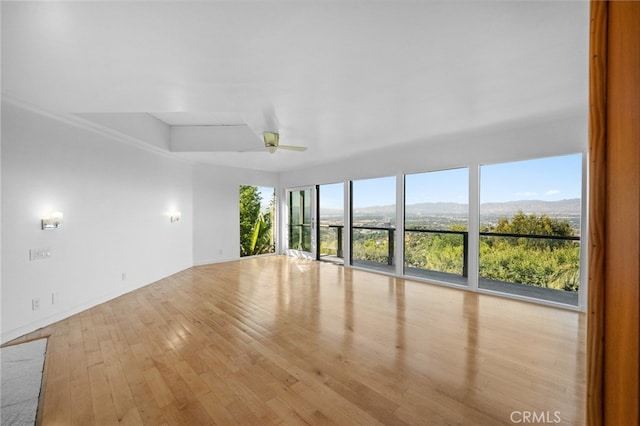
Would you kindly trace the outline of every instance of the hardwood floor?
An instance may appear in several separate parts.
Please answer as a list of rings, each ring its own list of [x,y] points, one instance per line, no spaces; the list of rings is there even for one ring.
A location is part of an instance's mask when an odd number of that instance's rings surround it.
[[[24,337],[23,341],[50,334],[41,421],[43,425],[174,424],[202,425],[335,424],[391,425],[428,424],[491,425],[521,423],[525,417],[571,425],[584,424],[585,386],[585,314],[404,280],[323,263],[275,256],[191,268]]]

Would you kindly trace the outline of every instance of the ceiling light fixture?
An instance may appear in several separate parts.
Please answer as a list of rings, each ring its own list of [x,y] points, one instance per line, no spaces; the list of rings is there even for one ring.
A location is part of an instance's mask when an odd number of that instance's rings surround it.
[[[279,135],[278,133],[270,132],[264,132],[263,135],[264,142],[268,152],[272,154],[275,153],[278,147],[279,143]]]

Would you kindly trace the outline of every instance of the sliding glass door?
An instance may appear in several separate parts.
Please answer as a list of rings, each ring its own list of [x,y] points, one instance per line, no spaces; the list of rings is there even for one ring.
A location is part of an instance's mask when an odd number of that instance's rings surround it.
[[[291,189],[287,191],[288,212],[288,234],[287,253],[297,256],[315,259],[315,231],[314,227],[315,221],[315,204],[314,197],[315,191],[313,187],[305,187],[301,188]]]

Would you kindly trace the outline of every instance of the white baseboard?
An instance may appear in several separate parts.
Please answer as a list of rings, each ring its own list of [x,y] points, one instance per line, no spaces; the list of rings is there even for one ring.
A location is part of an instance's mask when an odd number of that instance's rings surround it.
[[[3,333],[0,338],[0,344],[3,344],[17,338],[33,332],[62,320],[66,319],[70,317],[120,296],[125,293],[115,293],[102,296],[83,303],[66,310],[58,312],[50,316],[42,318],[31,323]]]
[[[210,264],[221,263],[239,260],[241,258],[239,257],[228,257],[224,258],[218,258],[199,260],[194,261],[194,265],[192,266],[201,266]]]
[[[67,309],[60,311],[30,323],[2,333],[0,337],[0,345],[17,338],[33,332],[65,319],[101,304],[107,302],[130,292],[134,291],[189,268],[185,268],[165,276],[160,277],[156,279],[152,277],[150,282],[143,283],[129,287],[122,288],[118,291],[111,292],[96,298],[91,299]]]

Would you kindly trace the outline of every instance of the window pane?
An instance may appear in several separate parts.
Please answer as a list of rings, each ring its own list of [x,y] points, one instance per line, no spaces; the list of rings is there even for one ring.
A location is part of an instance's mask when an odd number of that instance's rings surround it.
[[[309,252],[311,251],[311,190],[298,190],[289,192],[289,238],[288,249],[299,250]]]
[[[311,222],[311,191],[309,190],[306,190],[302,192],[304,206],[303,213],[304,220],[303,221],[304,224],[310,224]]]
[[[548,300],[577,306],[580,277],[579,263],[580,253],[579,245],[581,213],[582,154],[481,166],[481,184],[479,284],[481,288]]]
[[[290,222],[293,224],[301,224],[300,215],[301,210],[299,193],[294,191],[290,193]]]
[[[320,259],[335,262],[342,263],[343,254],[344,230],[344,183],[337,184],[328,184],[319,186],[319,192],[320,228],[319,232],[320,238],[320,245],[319,249]]]
[[[269,187],[263,187],[240,185],[240,253],[241,257],[248,256],[271,253],[275,253],[275,227],[276,223],[275,216],[275,188]]]
[[[382,178],[352,181],[352,265],[394,272],[395,249],[396,185],[396,177],[386,177]]]
[[[468,224],[468,168],[405,175],[405,231],[404,236],[405,246],[404,259],[405,274],[421,277],[441,280],[458,284],[467,284]]]

